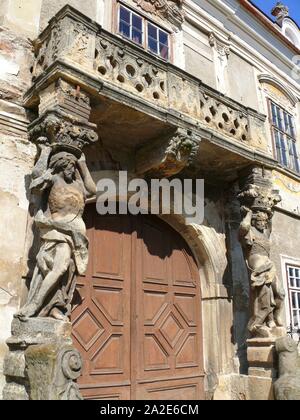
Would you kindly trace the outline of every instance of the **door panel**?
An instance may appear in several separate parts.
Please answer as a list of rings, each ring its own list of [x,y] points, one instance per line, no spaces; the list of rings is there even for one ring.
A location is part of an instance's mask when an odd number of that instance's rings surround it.
[[[107,216],[97,216],[93,206],[88,206],[87,215],[88,234],[90,242],[90,259],[86,276],[77,279],[77,299],[72,316],[74,344],[81,353],[84,361],[83,374],[79,381],[83,396],[88,399],[201,399],[203,395],[203,365],[202,360],[201,301],[198,269],[190,250],[182,238],[167,225],[159,220],[151,217]]]
[[[90,206],[87,215],[89,229],[88,234],[90,242],[90,253],[89,264],[86,276],[79,278],[77,282],[77,291],[82,299],[82,303],[76,306],[72,314],[73,332],[74,343],[83,357],[83,374],[78,382],[82,389],[83,396],[87,398],[100,399],[116,396],[120,399],[130,399],[130,310],[131,238],[131,233],[126,219],[118,216],[104,217],[97,217],[95,210]],[[112,395],[112,388],[108,390],[109,386],[114,386]]]
[[[182,382],[174,382],[175,378],[182,379],[193,376],[192,382],[202,381],[203,372],[202,355],[200,296],[200,288],[198,270],[190,251],[184,241],[166,225],[158,220],[150,218],[140,218],[137,230],[137,251],[135,264],[137,300],[135,306],[136,334],[132,341],[138,346],[137,358],[133,361],[136,363],[135,394],[134,399],[147,398],[157,398],[161,389],[161,398],[167,394],[169,398],[176,395],[176,384],[179,384],[181,399],[196,394],[198,399],[202,396],[200,387],[191,387],[189,382],[187,388],[182,386]],[[152,260],[153,255],[161,260],[160,267],[164,267],[164,284],[162,284],[162,276],[157,276],[158,270],[156,265],[148,263],[150,254]],[[157,234],[158,231],[164,235]]]

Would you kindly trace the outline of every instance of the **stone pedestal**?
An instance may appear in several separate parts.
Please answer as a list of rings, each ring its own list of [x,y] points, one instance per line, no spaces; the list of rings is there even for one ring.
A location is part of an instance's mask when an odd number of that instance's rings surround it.
[[[48,318],[30,318],[25,321],[14,319],[12,326],[12,336],[8,340],[9,352],[6,357],[4,363],[4,372],[7,382],[3,392],[3,400],[76,400],[81,399],[78,387],[73,381],[80,376],[82,363],[80,353],[73,348],[71,337],[71,323],[60,321]]]
[[[300,400],[300,358],[298,352],[298,344],[290,337],[286,336],[281,338],[276,341],[276,350],[278,355],[279,361],[279,379],[275,382],[274,386],[275,392],[275,396],[277,400],[290,400],[295,401]]]
[[[249,377],[249,392],[251,396],[251,400],[274,400],[273,382],[278,378],[278,359],[275,347],[276,340],[286,334],[285,328],[277,328],[272,329],[272,336],[265,338],[252,338],[247,341],[248,348],[247,351],[247,356],[249,365],[249,369],[248,373]]]

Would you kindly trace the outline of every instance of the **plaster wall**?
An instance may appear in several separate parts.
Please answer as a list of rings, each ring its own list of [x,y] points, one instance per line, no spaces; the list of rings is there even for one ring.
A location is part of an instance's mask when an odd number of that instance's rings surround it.
[[[28,140],[26,129],[28,118],[21,104],[23,92],[30,86],[30,64],[32,60],[31,45],[26,39],[16,36],[11,31],[3,29],[0,33],[1,56],[0,79],[0,221],[0,317],[0,394],[1,396],[4,381],[2,370],[3,359],[7,349],[5,342],[10,335],[10,327],[12,318],[19,306],[23,286],[22,275],[27,262],[23,257],[29,203],[28,188],[29,176],[34,162],[35,148]]]
[[[244,104],[246,106],[259,111],[258,99],[257,92],[257,81],[255,75],[254,67],[233,52],[231,52],[228,57],[228,69],[229,91],[229,96],[233,99],[239,102]]]

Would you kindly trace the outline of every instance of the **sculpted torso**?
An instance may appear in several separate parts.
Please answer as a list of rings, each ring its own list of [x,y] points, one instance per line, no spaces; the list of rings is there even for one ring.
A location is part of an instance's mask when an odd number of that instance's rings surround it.
[[[250,268],[255,269],[260,265],[267,263],[269,261],[270,251],[271,247],[269,238],[271,233],[267,230],[261,232],[257,229],[251,226],[249,234],[245,237],[247,248],[247,256],[248,264]]]
[[[49,208],[53,219],[55,220],[63,218],[67,216],[70,217],[75,216],[81,217],[83,213],[85,204],[85,198],[84,189],[82,183],[78,181],[73,181],[72,183],[68,183],[60,176],[56,175],[53,180],[53,185],[50,191],[49,198]]]

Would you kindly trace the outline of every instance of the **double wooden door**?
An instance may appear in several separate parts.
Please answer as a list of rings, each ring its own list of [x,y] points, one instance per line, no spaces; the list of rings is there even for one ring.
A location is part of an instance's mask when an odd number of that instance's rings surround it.
[[[190,250],[181,237],[166,224],[154,218],[143,216],[98,216],[93,206],[87,206],[86,219],[90,244],[90,257],[88,270],[86,276],[78,278],[74,309],[72,315],[74,343],[83,357],[83,373],[79,381],[82,394],[86,399],[152,399],[187,400],[203,398],[203,364],[200,285],[198,269]]]

